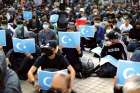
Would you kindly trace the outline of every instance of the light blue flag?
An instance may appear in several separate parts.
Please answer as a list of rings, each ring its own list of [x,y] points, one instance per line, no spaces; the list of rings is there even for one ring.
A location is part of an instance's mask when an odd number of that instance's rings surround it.
[[[59,37],[59,45],[60,45],[66,48],[77,48],[75,47],[80,46],[80,32],[60,32],[58,33]]]
[[[32,18],[32,12],[30,11],[23,11],[23,18],[26,20],[31,20]]]
[[[117,84],[121,86],[123,86],[125,82],[125,80],[131,77],[137,75],[135,76],[140,76],[140,62],[129,61],[123,60],[119,60],[117,71]]]
[[[104,65],[103,64],[108,62],[117,67],[118,65],[118,60],[111,56],[112,55],[108,55],[106,56],[102,58],[101,57],[100,65]]]
[[[37,75],[38,77],[38,82],[42,90],[49,90],[47,89],[51,88],[52,83],[54,75],[57,73],[61,73],[67,75],[68,74],[68,70],[66,69],[64,70],[57,71],[55,72],[45,71],[39,70]]]
[[[59,15],[58,14],[54,14],[50,16],[50,23],[57,23],[58,19],[59,19]]]
[[[79,29],[81,36],[82,37],[94,37],[96,30],[97,29],[93,26],[81,26]]]
[[[6,46],[6,34],[5,30],[0,30],[0,45],[2,46]]]
[[[15,52],[26,53],[35,53],[36,52],[35,43],[35,39],[22,39],[15,38],[11,39],[13,40],[13,47]]]

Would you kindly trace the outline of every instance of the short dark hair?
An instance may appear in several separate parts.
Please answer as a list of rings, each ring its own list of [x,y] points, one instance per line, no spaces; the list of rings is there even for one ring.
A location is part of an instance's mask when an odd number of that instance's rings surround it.
[[[112,32],[110,32],[105,36],[109,39],[119,39],[119,33],[115,31],[110,31]]]

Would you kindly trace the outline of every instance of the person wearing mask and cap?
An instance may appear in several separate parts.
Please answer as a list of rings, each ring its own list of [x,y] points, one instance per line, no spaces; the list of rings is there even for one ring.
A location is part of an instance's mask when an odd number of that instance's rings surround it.
[[[46,45],[47,44],[49,40],[57,40],[57,38],[56,33],[49,28],[50,26],[50,24],[46,22],[44,22],[43,25],[43,30],[42,30],[38,33],[39,45],[39,46],[44,45]]]
[[[36,80],[34,74],[37,70],[40,66],[41,68],[41,70],[54,69],[61,70],[68,69],[69,74],[71,79],[71,85],[70,85],[72,88],[72,83],[75,77],[75,71],[71,65],[70,65],[68,61],[62,54],[58,52],[59,48],[58,50],[58,45],[56,40],[52,40],[50,41],[44,46],[42,46],[42,54],[36,61],[30,69],[28,73],[29,82],[33,84],[34,86],[35,84],[35,87],[36,91],[40,91],[40,89],[39,85],[35,83]]]

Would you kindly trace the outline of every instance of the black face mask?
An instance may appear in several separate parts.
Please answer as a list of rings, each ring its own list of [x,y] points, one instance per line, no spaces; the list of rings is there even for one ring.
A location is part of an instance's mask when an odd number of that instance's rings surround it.
[[[47,55],[47,57],[53,55],[53,52],[51,48],[42,48],[41,50],[43,54],[44,52],[46,57]]]

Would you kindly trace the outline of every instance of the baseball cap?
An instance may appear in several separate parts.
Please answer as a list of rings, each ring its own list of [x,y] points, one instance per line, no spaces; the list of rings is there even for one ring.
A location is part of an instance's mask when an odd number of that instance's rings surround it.
[[[55,48],[59,45],[58,44],[56,40],[52,40],[48,41],[48,43],[44,46],[45,45],[41,45],[41,48],[51,48],[49,49]]]

